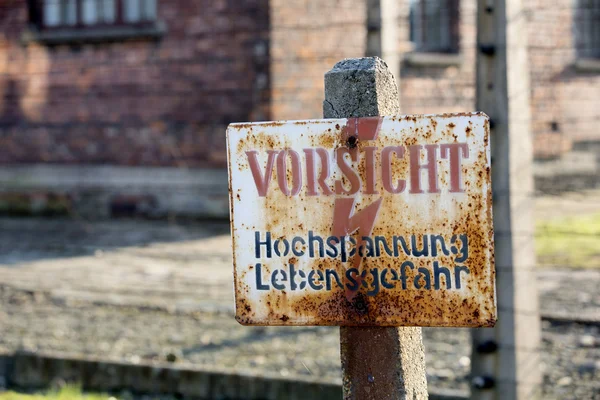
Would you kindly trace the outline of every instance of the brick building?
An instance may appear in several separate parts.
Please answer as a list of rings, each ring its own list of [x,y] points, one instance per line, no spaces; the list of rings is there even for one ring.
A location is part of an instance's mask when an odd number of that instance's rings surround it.
[[[474,110],[476,0],[334,0],[2,0],[0,6],[0,209],[43,208],[51,204],[88,214],[139,213],[158,215],[171,212],[221,216],[227,215],[224,131],[231,121],[320,118],[324,73],[342,58],[383,53],[400,78],[403,113],[429,113]],[[529,28],[531,96],[536,155],[545,158],[561,154],[577,143],[599,141],[600,100],[599,5],[597,0],[556,0],[551,6],[540,0],[527,1]]]

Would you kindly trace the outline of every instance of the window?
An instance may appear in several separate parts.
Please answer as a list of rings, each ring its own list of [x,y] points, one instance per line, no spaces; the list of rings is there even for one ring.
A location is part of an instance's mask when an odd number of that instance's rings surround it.
[[[166,32],[166,25],[157,19],[157,0],[28,0],[29,10],[30,28],[23,33],[22,38],[24,42],[37,42],[49,45],[107,42],[133,39],[138,40],[160,40]]]
[[[422,52],[447,53],[458,53],[459,49],[459,0],[410,0],[410,40],[413,42],[415,51]]]
[[[36,19],[35,23],[42,29],[71,28],[88,28],[127,25],[140,25],[152,23],[156,20],[156,14],[157,0],[33,0],[34,11],[31,15]]]
[[[600,0],[579,0],[577,3],[577,9],[575,13],[575,24],[576,44],[577,54],[579,58],[588,59],[596,59],[600,58]]]

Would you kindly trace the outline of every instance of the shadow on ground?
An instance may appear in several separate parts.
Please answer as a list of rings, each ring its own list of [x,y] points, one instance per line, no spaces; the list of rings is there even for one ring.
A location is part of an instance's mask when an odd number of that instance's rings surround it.
[[[87,256],[126,247],[144,247],[158,243],[168,243],[206,239],[216,236],[229,234],[229,223],[214,221],[206,222],[198,221],[184,222],[180,221],[174,222],[142,220],[116,220],[88,221],[64,218],[54,219],[28,218],[0,218],[0,266],[8,266],[45,259]]]

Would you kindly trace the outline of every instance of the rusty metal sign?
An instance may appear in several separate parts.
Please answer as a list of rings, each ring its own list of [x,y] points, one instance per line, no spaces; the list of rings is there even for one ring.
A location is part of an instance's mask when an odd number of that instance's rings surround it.
[[[494,326],[496,316],[489,134],[489,119],[482,113],[383,117],[233,124],[228,127],[227,139],[236,308],[236,318],[240,323],[250,325],[456,326]]]

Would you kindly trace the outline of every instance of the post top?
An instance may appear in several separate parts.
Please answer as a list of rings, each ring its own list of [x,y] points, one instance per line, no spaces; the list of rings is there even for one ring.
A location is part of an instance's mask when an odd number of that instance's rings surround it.
[[[324,118],[342,118],[393,115],[399,113],[399,100],[398,89],[392,72],[381,58],[377,57],[358,58],[346,59],[339,62],[329,71],[325,75],[325,99],[323,105]]]
[[[327,73],[343,72],[348,71],[373,71],[379,69],[387,71],[388,67],[384,60],[378,57],[364,57],[362,58],[351,58],[342,60],[335,64],[333,68],[329,71]]]

